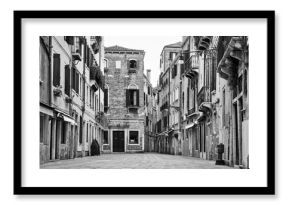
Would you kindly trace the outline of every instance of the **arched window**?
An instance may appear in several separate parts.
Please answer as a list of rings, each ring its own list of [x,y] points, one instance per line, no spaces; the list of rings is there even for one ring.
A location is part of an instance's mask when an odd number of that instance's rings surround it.
[[[135,60],[130,60],[129,63],[129,68],[133,68],[136,69],[137,67],[137,61]]]
[[[126,89],[126,106],[129,107],[138,107],[139,105],[139,89],[137,85],[135,84],[130,84],[128,87],[127,91]]]
[[[108,60],[107,59],[103,59],[104,67],[104,68],[108,68]]]

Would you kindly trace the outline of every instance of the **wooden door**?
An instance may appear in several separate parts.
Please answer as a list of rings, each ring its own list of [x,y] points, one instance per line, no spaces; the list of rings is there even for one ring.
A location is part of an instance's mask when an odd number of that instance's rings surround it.
[[[124,152],[125,150],[124,135],[124,131],[113,131],[113,152]]]

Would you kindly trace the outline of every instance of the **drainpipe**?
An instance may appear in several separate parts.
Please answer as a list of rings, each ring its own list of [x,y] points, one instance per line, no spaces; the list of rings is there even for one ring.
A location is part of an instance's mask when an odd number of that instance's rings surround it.
[[[82,126],[82,134],[81,132],[82,138],[82,143],[83,143],[82,147],[83,151],[82,149],[82,154],[85,155],[85,145],[86,139],[84,133],[84,132],[86,129],[87,128],[83,126],[84,124],[84,120],[85,104],[85,99],[86,101],[85,97],[86,93],[85,92],[85,79],[86,81],[85,74],[85,60],[87,55],[87,51],[86,47],[87,45],[87,41],[85,37],[86,36],[82,36],[84,37],[84,46],[85,44],[84,51],[83,65],[83,69],[82,80],[83,78],[82,87],[82,98],[83,102],[82,113],[82,124],[79,126]]]
[[[51,97],[52,89],[51,91],[52,87],[51,82],[52,76],[51,78],[52,65],[51,60],[52,62],[52,38],[53,37],[49,36],[49,74],[48,78],[49,84],[49,106],[51,106],[51,103],[52,99],[51,101],[52,95]]]
[[[168,147],[169,145],[169,128],[170,122],[169,124],[170,114],[170,78],[171,64],[171,59],[170,61],[168,75],[169,81],[168,79],[169,84],[168,82],[169,89],[168,96],[168,120],[167,118],[168,122],[168,128],[167,126],[168,134]],[[170,154],[170,150],[169,148],[169,152]]]

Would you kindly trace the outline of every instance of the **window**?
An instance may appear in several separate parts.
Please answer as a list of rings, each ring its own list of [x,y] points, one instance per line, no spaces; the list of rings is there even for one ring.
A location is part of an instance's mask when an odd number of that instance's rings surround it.
[[[61,140],[61,144],[66,144],[66,122],[64,121],[62,121],[62,129]]]
[[[103,142],[103,144],[109,144],[108,135],[108,131],[104,131]]]
[[[79,37],[75,37],[75,52],[80,54],[81,56],[82,54],[82,45]]]
[[[176,52],[170,52],[169,57],[170,60],[174,60],[175,56],[176,56]]]
[[[44,141],[44,136],[45,134],[44,129],[45,123],[44,116],[41,112],[40,114],[40,143],[43,143]]]
[[[247,70],[244,70],[244,90],[243,91],[246,96],[247,94],[247,77],[248,79],[247,74]]]
[[[109,88],[107,84],[105,85],[104,94],[104,112],[107,112],[109,105]]]
[[[74,45],[74,37],[72,36],[64,36],[64,40],[70,45]]]
[[[129,63],[129,68],[133,68],[136,69],[137,67],[137,61],[135,60],[130,60]]]
[[[243,83],[243,75],[241,75],[238,79],[238,93],[241,93],[243,90],[243,85],[242,87]]]
[[[116,67],[117,69],[121,69],[121,61],[116,61]]]
[[[71,78],[72,76],[72,83],[71,81],[72,86],[72,90],[73,88],[78,95],[79,93],[79,74],[75,67],[72,68],[72,73]]]
[[[87,125],[86,128],[86,142],[88,142],[89,128],[88,123],[85,125]]]
[[[55,54],[57,53],[53,54],[53,86],[60,86],[60,54]]]
[[[69,65],[65,65],[65,94],[69,96],[70,96],[70,69]]]
[[[138,131],[129,131],[129,144],[139,144],[138,133]]]
[[[184,91],[182,94],[182,107],[184,110]]]
[[[108,66],[108,60],[106,59],[103,60],[104,64],[104,68],[107,68]]]
[[[127,108],[129,106],[139,106],[139,90],[137,89],[127,89],[126,92],[126,104]]]
[[[163,125],[165,129],[167,126],[167,118],[166,115],[163,119]]]
[[[177,65],[175,64],[172,69],[172,75],[171,73],[172,78],[175,78],[177,74]]]
[[[224,127],[225,125],[225,89],[223,89],[222,104],[223,108],[222,106],[222,121]]]
[[[79,136],[79,144],[82,144],[82,135],[83,125],[83,121],[81,115],[80,118],[80,123]]]
[[[75,77],[75,81],[76,79],[75,85],[76,90],[75,88],[76,93],[80,94],[79,93],[79,74],[76,70]]]
[[[216,90],[216,69],[215,62],[216,60],[213,56],[212,61],[212,70],[211,68],[212,72],[212,76],[210,77],[212,77],[211,82],[211,91]]]

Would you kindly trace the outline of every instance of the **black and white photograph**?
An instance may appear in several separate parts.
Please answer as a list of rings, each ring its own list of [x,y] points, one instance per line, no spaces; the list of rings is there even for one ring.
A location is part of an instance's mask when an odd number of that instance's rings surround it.
[[[70,194],[78,195],[127,194],[155,195],[244,194],[274,194],[275,121],[274,117],[274,75],[270,73],[274,68],[274,12],[268,11],[255,12],[251,11],[96,11],[15,11],[14,49],[15,127],[18,132],[14,136],[14,194]]]
[[[249,40],[247,36],[209,36],[39,36],[39,71],[40,111],[39,160],[41,169],[250,169],[249,137],[248,126],[250,117],[248,96],[249,68]]]

